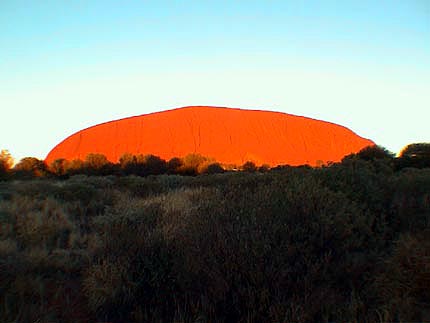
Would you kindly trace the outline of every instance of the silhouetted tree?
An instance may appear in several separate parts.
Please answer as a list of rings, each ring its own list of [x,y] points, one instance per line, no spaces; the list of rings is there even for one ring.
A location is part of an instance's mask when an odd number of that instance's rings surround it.
[[[414,143],[408,145],[404,148],[400,154],[400,157],[409,157],[414,158],[412,157],[425,158],[429,158],[430,160],[430,143]]]
[[[385,148],[381,146],[375,145],[371,145],[373,146],[368,146],[362,149],[357,153],[355,153],[348,155],[343,158],[343,160],[357,159],[369,161],[380,159],[392,159],[394,158],[394,154]]]
[[[261,165],[259,168],[258,166],[258,171],[261,172],[266,172],[270,170],[270,165],[266,164]]]
[[[224,170],[220,163],[216,162],[211,162],[213,163],[207,163],[204,167],[200,168],[199,173],[204,174],[210,174],[223,173],[224,171]]]
[[[346,166],[350,167],[354,169],[362,167],[367,167],[371,168],[375,171],[387,174],[393,172],[395,168],[395,161],[394,154],[383,147],[375,145],[371,146],[368,146],[364,148],[357,153],[354,153],[346,156],[342,159],[341,163]]]
[[[109,164],[109,162],[105,155],[97,153],[91,153],[87,155],[85,161],[86,166],[91,168],[94,169],[99,169],[108,164]]]
[[[31,179],[31,178],[44,176],[48,173],[46,164],[43,161],[33,157],[26,157],[21,159],[19,163],[15,165],[13,169],[14,177],[22,179]]]
[[[84,174],[85,172],[85,166],[84,162],[80,159],[73,159],[75,160],[67,161],[65,164],[65,173],[68,175]]]
[[[199,172],[199,166],[204,163],[208,161],[208,158],[205,157],[199,154],[189,154],[185,156],[182,160],[183,164],[179,169],[180,174],[189,175],[193,176],[198,174]]]
[[[119,164],[123,167],[128,164],[131,163],[136,162],[136,159],[134,155],[130,153],[123,153],[119,159]]]
[[[59,177],[61,177],[65,175],[67,171],[67,160],[63,158],[61,158],[53,161],[49,166],[49,171],[55,175]]]
[[[172,157],[167,163],[167,173],[170,174],[177,174],[178,172],[178,171],[183,164],[182,160],[181,159],[177,157]]]
[[[8,177],[11,167],[12,169],[13,163],[13,159],[11,155],[8,150],[1,150],[0,155],[0,181],[1,179],[5,179]]]
[[[394,158],[394,154],[385,148],[381,146],[375,145],[371,146],[368,146],[364,148],[357,153],[357,156],[361,159],[365,160],[386,159],[392,159]]]
[[[242,166],[242,170],[246,172],[255,172],[257,171],[257,167],[254,162],[250,161],[245,162]]]
[[[396,162],[397,169],[401,169],[407,167],[421,168],[425,168],[430,167],[430,143],[413,143],[415,144],[410,144],[404,148],[401,152],[399,157]]]
[[[124,153],[119,159],[119,164],[122,171],[125,175],[136,174],[137,170],[137,160],[136,156],[129,153]]]
[[[119,161],[120,167],[123,173],[128,175],[132,174],[140,176],[155,175],[163,174],[167,172],[167,165],[166,161],[157,156],[149,154],[150,155],[144,155],[140,154],[138,155],[134,155],[127,153],[121,156]]]
[[[166,161],[157,156],[149,154],[144,156],[140,159],[138,159],[138,164],[140,167],[141,175],[145,176],[148,175],[156,175],[163,174],[166,172],[167,168]]]
[[[87,155],[84,164],[87,174],[92,175],[109,175],[115,173],[114,168],[114,164],[109,161],[105,155],[97,153],[92,153]]]

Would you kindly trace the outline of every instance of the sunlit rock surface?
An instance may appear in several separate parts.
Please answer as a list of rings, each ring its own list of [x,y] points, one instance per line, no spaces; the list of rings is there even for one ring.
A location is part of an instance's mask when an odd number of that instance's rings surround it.
[[[123,153],[140,154],[152,154],[167,160],[173,157],[182,157],[194,152],[212,158],[221,163],[240,165],[247,161],[252,161],[259,165],[266,164],[273,166],[284,164],[295,165],[308,164],[314,166],[324,163],[340,161],[345,155],[356,152],[365,147],[374,143],[370,140],[361,137],[345,127],[336,124],[278,112],[199,106],[192,106],[127,118],[101,124],[79,131],[65,139],[50,151],[46,158],[48,164],[57,159],[64,158],[68,160],[83,159],[90,153],[102,153],[112,162],[117,162]]]

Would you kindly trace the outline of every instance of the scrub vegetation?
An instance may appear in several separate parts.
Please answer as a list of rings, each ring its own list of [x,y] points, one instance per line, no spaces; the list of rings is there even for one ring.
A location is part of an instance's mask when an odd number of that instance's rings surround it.
[[[165,161],[155,156],[125,156],[115,165],[101,155],[94,154],[81,161],[68,162],[59,160],[48,166],[34,158],[25,158],[12,168],[11,156],[3,150],[0,158],[0,322],[7,322],[281,322],[409,322],[430,321],[430,167],[429,144],[413,144],[397,158],[381,147],[369,147],[336,163],[315,168],[283,166],[272,168],[248,163],[235,171],[226,169],[212,160],[196,155]]]

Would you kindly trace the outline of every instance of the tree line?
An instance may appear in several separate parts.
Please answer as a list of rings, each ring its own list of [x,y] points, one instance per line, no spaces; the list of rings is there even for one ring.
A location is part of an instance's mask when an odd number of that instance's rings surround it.
[[[0,154],[0,179],[29,179],[41,177],[51,177],[66,178],[78,174],[103,176],[110,175],[132,175],[143,176],[167,174],[187,175],[192,176],[203,174],[213,174],[233,170],[240,170],[248,172],[264,172],[269,170],[271,166],[264,164],[258,167],[253,161],[248,161],[239,166],[233,165],[223,165],[213,159],[197,154],[190,154],[182,158],[174,157],[167,161],[157,156],[151,154],[145,155],[141,154],[135,155],[128,153],[123,154],[117,163],[110,162],[105,155],[98,153],[89,153],[84,160],[78,159],[72,160],[58,159],[48,165],[42,160],[32,157],[26,157],[20,160],[17,164],[13,166],[13,158],[7,150],[2,150]],[[406,146],[397,157],[391,152],[380,146],[369,146],[356,153],[344,157],[343,162],[353,158],[367,160],[384,158],[391,161],[391,165],[396,171],[407,167],[422,168],[429,167],[430,161],[430,143],[415,143]],[[274,168],[288,167],[288,165],[280,165]],[[323,165],[319,162],[319,166],[328,166],[332,163]]]
[[[211,158],[203,156],[199,154],[189,154],[182,158],[174,157],[167,161],[157,156],[151,154],[145,155],[141,154],[135,155],[127,153],[122,155],[117,163],[110,162],[105,155],[98,153],[91,153],[86,156],[84,160],[78,159],[73,160],[59,159],[55,160],[49,165],[42,160],[32,157],[26,157],[22,159],[13,167],[13,159],[7,150],[3,150],[0,156],[0,179],[31,179],[41,177],[56,177],[65,179],[71,176],[80,174],[104,176],[109,175],[132,175],[143,176],[169,174],[193,176],[201,174],[210,174],[221,173],[230,170],[242,170],[250,172],[259,171],[265,171],[269,169],[269,165],[264,165],[257,167],[255,163],[251,161],[247,161],[243,165],[238,167],[234,165],[223,165]]]

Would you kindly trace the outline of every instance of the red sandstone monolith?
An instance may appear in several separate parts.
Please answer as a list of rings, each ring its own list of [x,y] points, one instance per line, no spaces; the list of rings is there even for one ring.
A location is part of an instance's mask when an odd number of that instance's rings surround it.
[[[343,126],[314,119],[277,112],[201,106],[192,106],[127,118],[104,123],[79,131],[65,139],[50,151],[46,158],[48,164],[57,159],[64,158],[68,160],[83,159],[90,153],[102,153],[112,162],[117,162],[124,153],[139,154],[152,154],[168,160],[174,157],[183,157],[194,152],[209,157],[223,164],[241,165],[247,161],[252,161],[259,165],[266,164],[271,166],[282,165],[300,165],[307,164],[314,166],[324,163],[340,161],[345,155],[357,152],[368,145],[375,145],[372,141],[361,137]]]

